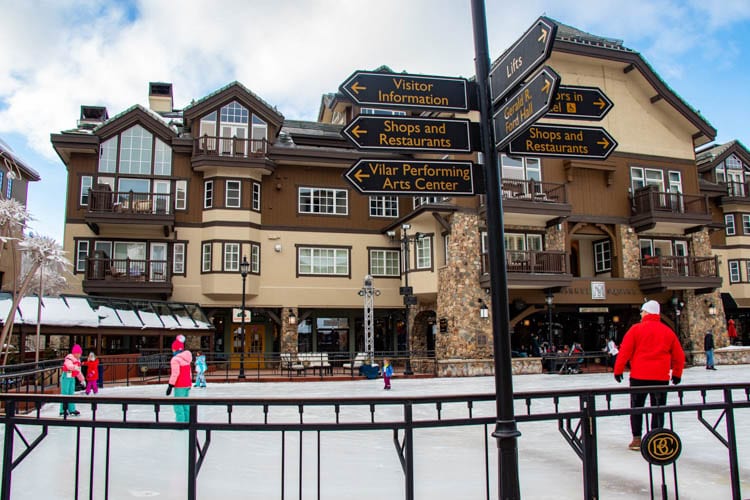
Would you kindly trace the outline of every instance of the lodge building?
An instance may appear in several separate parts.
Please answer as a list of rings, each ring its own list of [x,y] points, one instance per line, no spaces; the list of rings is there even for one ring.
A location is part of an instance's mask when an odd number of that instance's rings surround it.
[[[170,83],[151,82],[148,109],[137,104],[111,118],[104,107],[83,105],[77,128],[52,134],[52,144],[69,172],[64,247],[74,258],[73,294],[198,303],[215,328],[191,340],[207,351],[239,353],[243,291],[250,314],[245,316],[246,355],[275,353],[316,351],[354,353],[364,349],[363,278],[370,274],[379,293],[375,300],[375,351],[406,351],[435,358],[438,375],[483,375],[492,371],[492,331],[481,312],[490,299],[485,196],[449,197],[359,194],[341,175],[362,156],[342,135],[342,128],[358,114],[417,115],[412,111],[358,107],[339,93],[322,95],[317,122],[291,120],[238,81],[176,109]],[[726,209],[745,225],[742,201],[723,190],[730,177],[708,179],[717,171],[712,157],[696,163],[696,148],[708,147],[717,133],[708,121],[671,90],[640,54],[625,47],[621,41],[597,37],[560,24],[548,64],[561,76],[563,84],[599,88],[615,103],[599,123],[543,118],[540,122],[603,126],[619,144],[605,161],[540,156],[499,156],[512,344],[519,351],[530,344],[532,335],[557,345],[580,341],[587,350],[600,349],[610,336],[620,340],[647,298],[661,302],[663,320],[678,330],[685,349],[700,350],[705,329],[713,329],[719,345],[727,342],[723,295],[728,285],[722,267],[738,268],[746,284],[748,267],[740,256],[743,246],[723,237]],[[118,349],[165,348],[161,336],[118,339]],[[422,116],[478,119],[478,112],[422,112]],[[405,308],[401,287],[413,288],[413,304]],[[405,154],[367,153],[367,158],[413,158]],[[477,161],[476,154],[454,154],[448,159]],[[114,335],[97,348],[110,353]],[[748,168],[747,151],[740,147],[739,156]],[[239,271],[247,260],[245,278]]]

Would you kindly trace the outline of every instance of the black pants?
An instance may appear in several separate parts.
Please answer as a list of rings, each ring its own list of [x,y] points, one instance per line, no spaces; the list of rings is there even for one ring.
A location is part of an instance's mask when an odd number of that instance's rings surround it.
[[[667,398],[667,392],[652,392],[648,393],[642,392],[631,394],[631,408],[644,407],[647,395],[650,396],[650,406],[662,406],[666,404]],[[630,418],[632,434],[635,437],[641,437],[642,433],[643,419],[643,414],[632,414]],[[668,385],[669,381],[644,380],[634,379],[630,378],[630,387],[654,386],[659,385]],[[664,412],[653,412],[651,420],[651,428],[660,428],[664,426]]]

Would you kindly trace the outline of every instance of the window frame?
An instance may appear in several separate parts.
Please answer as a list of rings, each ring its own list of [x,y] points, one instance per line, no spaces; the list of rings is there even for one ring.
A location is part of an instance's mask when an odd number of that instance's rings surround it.
[[[606,238],[592,243],[595,265],[595,274],[601,274],[613,271],[612,270],[612,245],[610,239]]]
[[[725,220],[725,234],[728,236],[736,236],[736,227],[734,214],[725,214],[724,218]]]
[[[742,278],[740,262],[739,260],[728,260],[728,275],[730,283],[742,283]]]
[[[214,179],[204,180],[203,199],[203,209],[209,209],[213,208],[214,196]]]
[[[342,278],[351,278],[351,247],[341,246],[331,246],[319,245],[315,246],[307,245],[296,245],[296,267],[297,277],[319,277]],[[316,269],[315,259],[332,259],[334,263],[334,273],[322,272],[320,268]],[[309,271],[303,271],[302,266],[302,252],[311,251],[309,258],[311,262]],[[339,253],[343,253],[346,263],[346,272],[335,272],[337,266],[336,263],[339,258]],[[331,257],[320,255],[312,255],[315,253],[330,252],[333,251],[333,256]]]
[[[375,277],[382,277],[387,278],[400,277],[401,273],[401,259],[400,250],[389,248],[368,248],[369,274]],[[389,264],[394,264],[393,269],[389,273]],[[382,260],[376,256],[381,255]],[[391,258],[391,262],[389,262],[389,255]],[[392,260],[395,255],[395,261]]]
[[[261,183],[253,181],[252,184],[252,193],[251,206],[251,210],[258,212],[262,211],[261,210]]]
[[[212,251],[213,249],[213,242],[203,242],[201,248],[201,273],[207,273],[212,271],[213,261]]]
[[[90,244],[89,240],[76,240],[76,256],[75,273],[85,273],[86,269],[87,257],[88,259],[90,248]],[[82,248],[85,247],[85,250]]]
[[[172,245],[172,275],[186,275],[186,259],[185,261],[186,253],[186,242],[174,242]]]
[[[240,180],[232,179],[227,179],[225,182],[225,208],[242,208],[242,183]],[[235,186],[230,188],[230,184]],[[233,196],[230,197],[230,191]],[[236,197],[234,195],[236,191]],[[230,204],[230,198],[232,201]],[[234,203],[236,198],[236,204]]]
[[[89,190],[93,188],[94,177],[89,175],[81,176],[80,188],[79,205],[82,206],[89,206]],[[88,181],[88,187],[85,186],[87,179]]]
[[[305,215],[347,216],[349,215],[348,190],[335,188],[326,188],[306,186],[299,186],[297,198],[298,204],[297,208],[298,214]],[[303,196],[308,196],[309,201],[303,203]],[[321,211],[320,208],[329,208],[331,211]],[[310,210],[303,210],[303,206],[308,206]],[[343,206],[339,206],[339,201],[343,201]],[[337,212],[339,208],[343,209],[343,212]]]
[[[242,244],[239,242],[227,241],[222,243],[222,272],[240,272],[240,264],[242,257]],[[236,252],[236,263],[234,262],[233,257]]]
[[[415,266],[415,270],[425,270],[432,269],[433,265],[432,246],[432,235],[424,235],[420,238],[415,239],[414,244]]]
[[[176,180],[175,183],[174,197],[175,195],[174,204],[174,210],[187,210],[188,197],[187,194],[187,180]]]
[[[369,213],[370,217],[387,218],[398,218],[399,214],[399,197],[394,195],[370,195],[368,201]]]

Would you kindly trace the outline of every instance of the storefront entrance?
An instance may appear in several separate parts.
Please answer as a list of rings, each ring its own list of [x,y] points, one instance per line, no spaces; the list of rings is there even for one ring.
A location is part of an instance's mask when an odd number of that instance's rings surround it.
[[[264,357],[265,351],[265,325],[261,324],[249,324],[245,323],[245,359],[244,363],[245,369],[262,369],[266,366]],[[231,369],[238,369],[242,350],[242,325],[234,322],[232,330],[233,335]]]

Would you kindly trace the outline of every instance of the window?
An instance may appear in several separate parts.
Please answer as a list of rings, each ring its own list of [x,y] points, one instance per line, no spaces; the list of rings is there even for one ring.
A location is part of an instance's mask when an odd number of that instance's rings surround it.
[[[298,247],[298,270],[300,275],[321,275],[348,276],[349,272],[349,251],[344,248],[326,248]]]
[[[399,276],[400,274],[399,266],[400,256],[398,250],[382,250],[370,249],[370,274],[374,276]]]
[[[532,180],[541,182],[541,163],[539,158],[528,157],[520,158],[513,158],[501,153],[500,158],[502,170],[502,179]]]
[[[263,151],[263,142],[267,137],[267,123],[257,116],[258,115],[252,114],[252,128],[251,132],[252,146],[252,152]]]
[[[102,173],[115,173],[117,170],[117,161],[118,135],[102,143],[100,147],[100,152],[98,171]]]
[[[80,204],[80,205],[84,206],[88,205],[89,201],[89,191],[92,187],[93,183],[93,176],[82,176],[81,179]]]
[[[733,214],[725,214],[725,232],[727,236],[732,236],[736,234],[735,221]]]
[[[444,248],[445,264],[447,265],[449,261],[450,254],[449,250],[450,238],[450,234],[446,234],[444,237]]]
[[[298,209],[299,213],[348,215],[348,210],[347,191],[339,189],[331,189],[300,187],[298,193]]]
[[[213,180],[209,180],[204,182],[204,209],[208,209],[213,207]]]
[[[187,200],[187,180],[177,180],[175,183],[175,210],[186,210]]]
[[[230,208],[239,208],[241,205],[241,182],[236,180],[226,180],[225,207]]]
[[[2,183],[4,176],[4,171],[0,170],[0,193],[2,189]]]
[[[403,111],[373,108],[360,108],[360,115],[371,115],[394,116],[405,116],[407,112]]]
[[[631,173],[631,188],[634,193],[637,190],[647,186],[655,186],[659,192],[664,191],[664,183],[663,176],[664,174],[662,170],[637,167],[631,167],[630,171]]]
[[[415,240],[416,266],[417,269],[428,269],[432,267],[432,258],[431,245],[432,239],[428,235]]]
[[[86,264],[89,251],[89,241],[77,241],[76,260],[76,272],[85,272],[86,268]]]
[[[729,266],[729,273],[730,283],[737,283],[741,282],[741,274],[740,265],[739,261],[733,260],[728,262]]]
[[[154,175],[158,175],[167,176],[172,174],[172,151],[170,147],[160,139],[156,138],[155,141],[154,168]]]
[[[210,272],[212,268],[212,243],[202,243],[202,272]]]
[[[239,271],[240,255],[240,243],[224,243],[224,249],[223,270],[233,272]]]
[[[173,275],[180,275],[185,274],[185,243],[173,243]]]
[[[253,181],[252,186],[252,210],[257,211],[261,211],[261,184]]]
[[[743,230],[743,234],[748,235],[750,235],[750,214],[742,214]]]
[[[8,176],[6,187],[6,197],[7,199],[11,199],[13,195],[12,194],[13,179],[9,177]]]
[[[451,201],[451,197],[443,196],[414,196],[413,199],[413,203],[414,209],[418,208],[419,206],[433,204],[438,204],[447,203]]]
[[[250,272],[254,274],[260,274],[260,246],[257,244],[251,244],[250,249]]]
[[[151,174],[152,147],[153,137],[151,133],[139,125],[135,125],[121,134],[119,172],[126,174]]]
[[[612,267],[612,263],[611,244],[609,240],[602,240],[604,241],[594,242],[595,272],[600,273],[611,271]]]
[[[370,196],[369,200],[370,216],[375,217],[389,217],[393,218],[398,217],[399,212],[398,201],[398,196],[385,195],[383,196]]]

